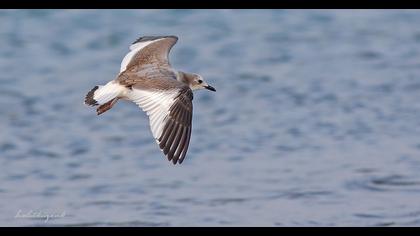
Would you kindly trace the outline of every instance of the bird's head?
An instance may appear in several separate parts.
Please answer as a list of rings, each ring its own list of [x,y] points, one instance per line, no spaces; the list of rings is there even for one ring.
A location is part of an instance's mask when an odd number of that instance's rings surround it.
[[[211,86],[205,81],[204,81],[203,77],[197,74],[191,73],[185,73],[184,71],[183,76],[184,76],[183,81],[188,84],[191,89],[191,90],[206,89],[210,90],[215,92],[216,90],[215,88]]]

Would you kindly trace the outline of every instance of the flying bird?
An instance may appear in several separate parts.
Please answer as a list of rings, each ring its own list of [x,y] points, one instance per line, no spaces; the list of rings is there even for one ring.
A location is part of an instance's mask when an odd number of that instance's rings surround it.
[[[197,74],[180,71],[173,69],[169,62],[168,56],[171,49],[178,41],[178,37],[174,36],[145,36],[137,39],[129,48],[130,50],[127,55],[123,58],[118,76],[104,85],[97,85],[87,93],[84,103],[90,106],[98,106],[96,111],[98,115],[102,114],[112,108],[120,99],[135,102],[148,116],[152,134],[160,148],[168,159],[170,161],[181,164],[185,158],[189,145],[192,127],[193,97],[193,90],[206,89],[213,91],[217,90],[204,81],[203,77]]]

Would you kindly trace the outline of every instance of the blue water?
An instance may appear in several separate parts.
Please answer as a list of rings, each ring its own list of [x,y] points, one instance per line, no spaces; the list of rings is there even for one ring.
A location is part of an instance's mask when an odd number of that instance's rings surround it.
[[[68,225],[95,226],[420,226],[420,11],[414,10],[0,10],[0,226],[45,226]],[[174,166],[164,158],[151,135],[147,117],[134,103],[120,102],[111,110],[100,116],[83,104],[85,94],[94,86],[114,79],[130,44],[141,35],[176,35],[180,38],[169,56],[175,68],[200,74],[217,89],[216,93],[205,91],[195,91],[193,125],[190,149],[183,164]],[[38,211],[47,214],[66,212],[64,216],[51,219],[16,217],[20,212]]]

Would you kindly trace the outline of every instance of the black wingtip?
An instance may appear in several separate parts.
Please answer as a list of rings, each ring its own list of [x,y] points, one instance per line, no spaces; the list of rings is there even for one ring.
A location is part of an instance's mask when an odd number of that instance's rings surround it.
[[[170,36],[143,36],[139,38],[131,44],[137,44],[135,43],[144,42],[151,41],[163,38],[173,38],[177,40],[178,40],[178,37],[173,35],[168,35]]]
[[[182,162],[183,161],[178,160],[176,161],[172,161],[173,165],[177,165],[176,164],[180,165]]]

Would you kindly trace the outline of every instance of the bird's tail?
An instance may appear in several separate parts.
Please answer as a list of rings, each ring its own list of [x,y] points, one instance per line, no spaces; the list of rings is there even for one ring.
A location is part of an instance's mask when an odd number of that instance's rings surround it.
[[[85,97],[85,102],[83,102],[87,105],[92,106],[100,105],[98,103],[94,98],[94,95],[95,91],[99,88],[99,86],[95,86],[94,88],[89,91]]]
[[[113,81],[112,81],[104,85],[98,85],[89,91],[85,97],[85,99],[84,103],[87,105],[91,106],[95,106],[99,105],[98,109],[97,110],[98,115],[110,109],[115,103],[118,99],[118,97],[121,93],[122,89],[121,88],[122,86],[118,84]]]

